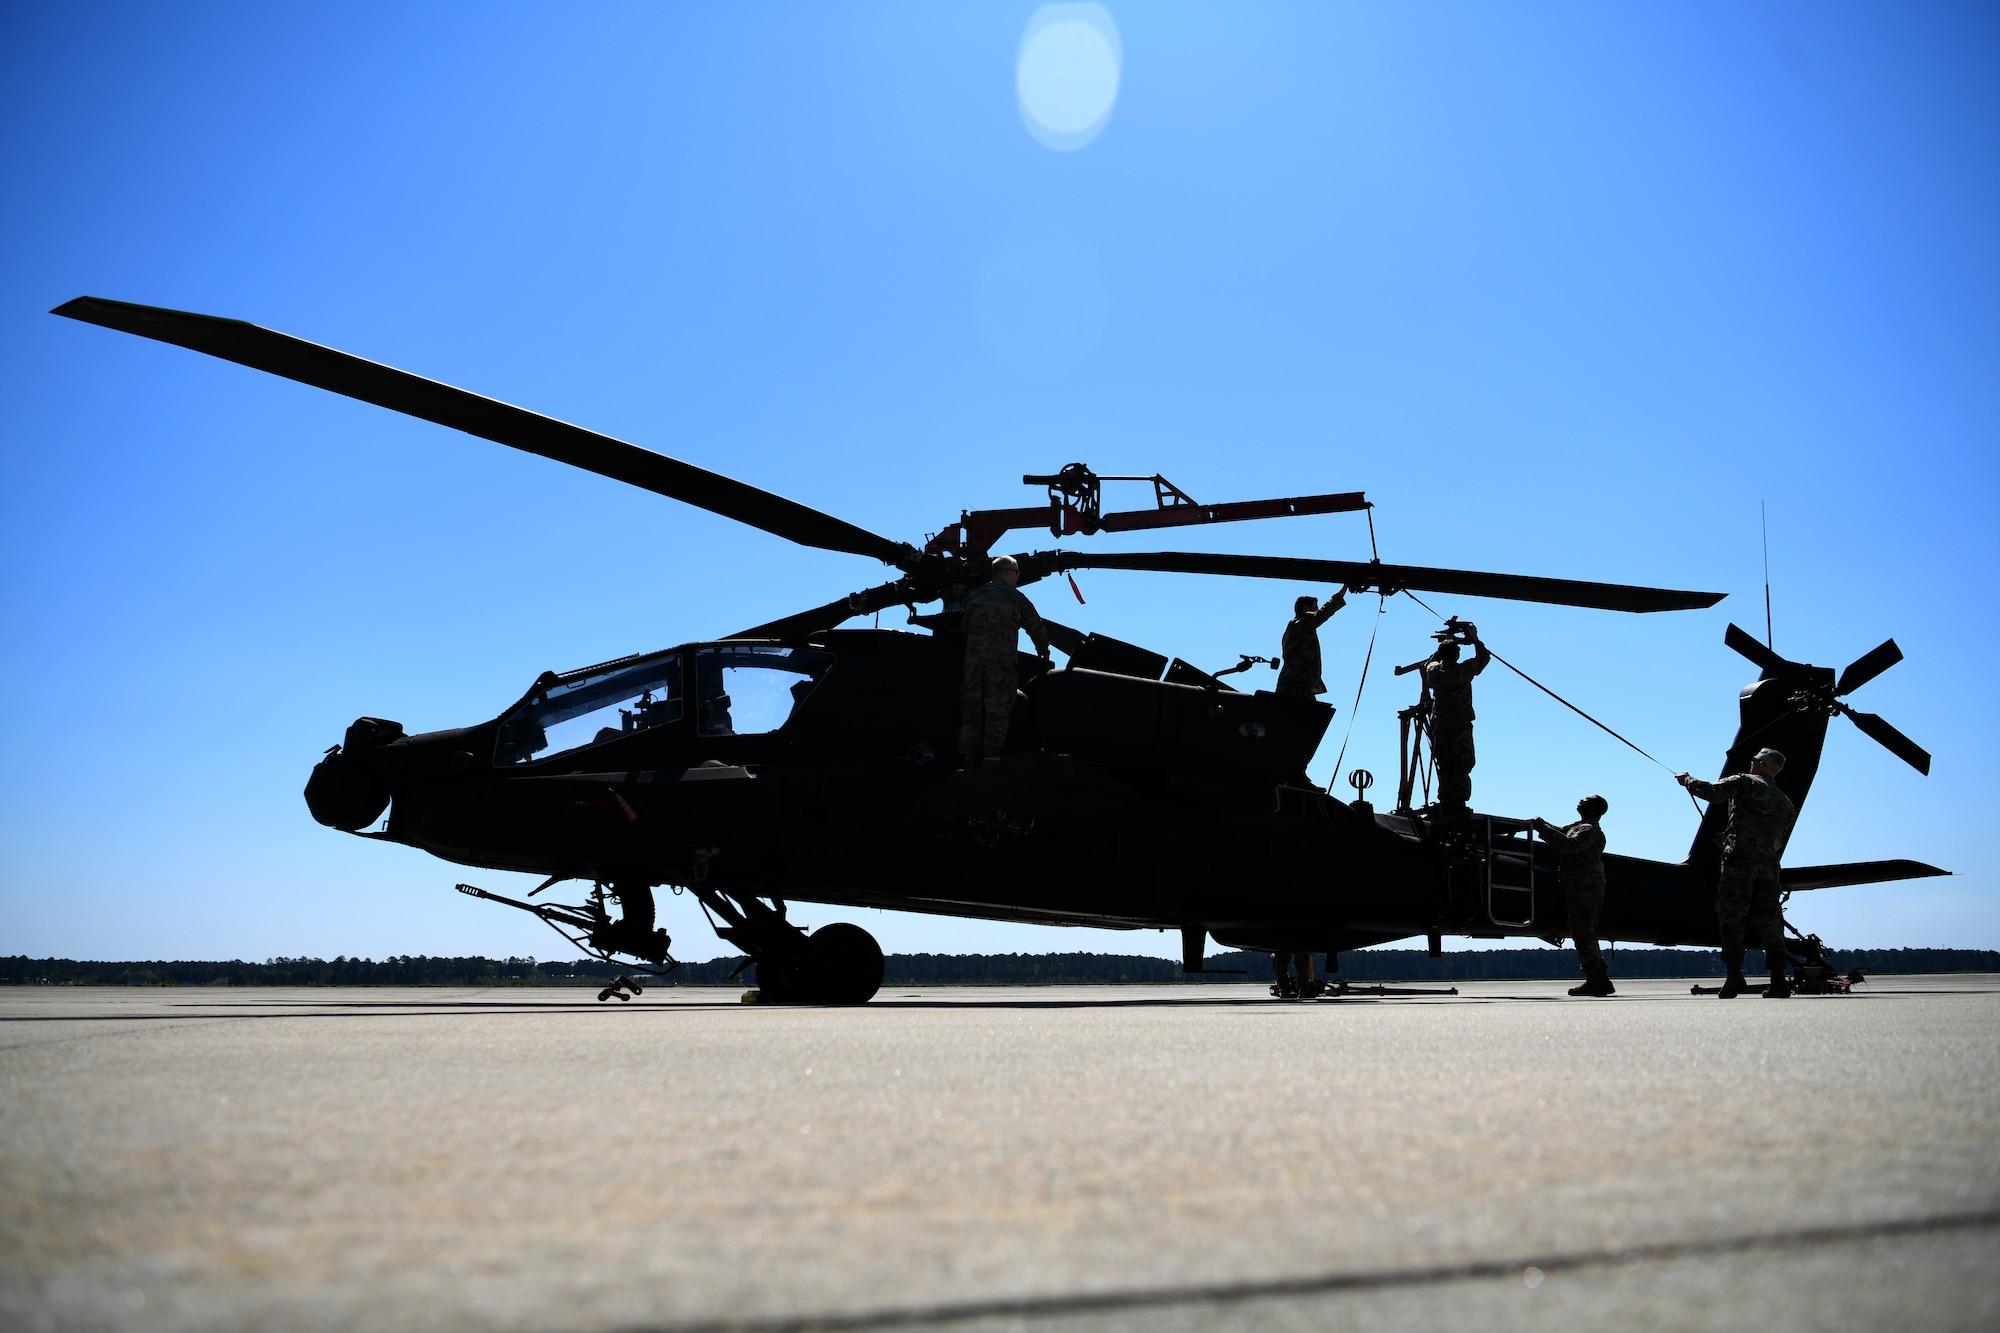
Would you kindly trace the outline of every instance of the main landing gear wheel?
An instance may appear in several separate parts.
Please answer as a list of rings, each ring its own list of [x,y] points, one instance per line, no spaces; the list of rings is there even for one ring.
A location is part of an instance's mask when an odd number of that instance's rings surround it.
[[[826,1004],[859,1004],[867,1002],[878,991],[885,974],[884,957],[876,940],[861,927],[848,923],[833,923],[820,928],[808,938],[802,969],[802,999]]]

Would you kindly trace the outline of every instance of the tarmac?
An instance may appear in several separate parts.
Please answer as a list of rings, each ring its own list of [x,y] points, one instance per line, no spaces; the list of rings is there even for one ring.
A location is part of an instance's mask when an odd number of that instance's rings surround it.
[[[1719,1002],[1671,981],[1626,982],[1612,1001],[1568,1000],[1557,982],[1461,983],[1459,996],[1279,1003],[1252,986],[890,989],[861,1009],[740,1004],[736,990],[653,988],[632,1004],[596,1003],[593,990],[7,988],[0,997],[0,1326],[17,1329],[1013,1329],[1811,1328],[2000,1328],[2000,976],[1873,978],[1851,996]]]

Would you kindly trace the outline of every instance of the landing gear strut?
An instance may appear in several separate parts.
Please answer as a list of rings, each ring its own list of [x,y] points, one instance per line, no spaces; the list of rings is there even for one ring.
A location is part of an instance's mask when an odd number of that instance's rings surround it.
[[[671,940],[664,931],[655,928],[655,902],[650,886],[641,881],[618,881],[609,886],[608,894],[620,904],[621,914],[617,921],[603,920],[591,934],[591,943],[604,952],[622,952],[659,965],[667,958]]]
[[[809,934],[787,919],[785,901],[732,894],[704,886],[689,889],[711,915],[718,936],[738,946],[756,966],[761,1000],[782,1003],[862,1004],[874,996],[884,977],[884,960],[879,945],[866,930],[848,923],[832,923]]]

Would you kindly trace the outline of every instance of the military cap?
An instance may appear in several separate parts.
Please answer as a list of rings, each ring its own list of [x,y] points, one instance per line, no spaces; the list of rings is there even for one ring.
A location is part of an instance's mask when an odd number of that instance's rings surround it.
[[[1753,758],[1755,762],[1762,763],[1774,773],[1781,772],[1787,761],[1783,753],[1771,748],[1767,747],[1759,750]]]

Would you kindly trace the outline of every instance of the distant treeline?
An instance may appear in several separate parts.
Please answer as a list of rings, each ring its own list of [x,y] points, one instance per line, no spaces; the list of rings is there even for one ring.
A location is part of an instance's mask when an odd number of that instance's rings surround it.
[[[536,962],[533,958],[395,956],[378,961],[366,959],[271,958],[262,963],[181,961],[102,962],[0,956],[0,985],[473,986],[601,984],[625,969],[594,960]],[[1239,952],[1210,957],[1205,975],[1185,976],[1177,961],[1153,957],[1080,953],[977,955],[898,954],[887,957],[885,985],[1268,984],[1273,978],[1268,954]],[[1371,949],[1340,954],[1338,975],[1354,982],[1560,979],[1578,975],[1573,954],[1555,949],[1512,949],[1450,952],[1434,958],[1421,949]],[[1832,958],[1842,970],[1858,967],[1880,974],[2000,972],[2000,950],[1895,949],[1839,951]],[[1718,952],[1703,950],[1628,949],[1606,951],[1614,978],[1704,978],[1724,975]],[[745,960],[734,957],[682,965],[668,980],[685,985],[755,984],[754,967],[736,973]],[[1750,951],[1745,970],[1762,971],[1762,953]]]

